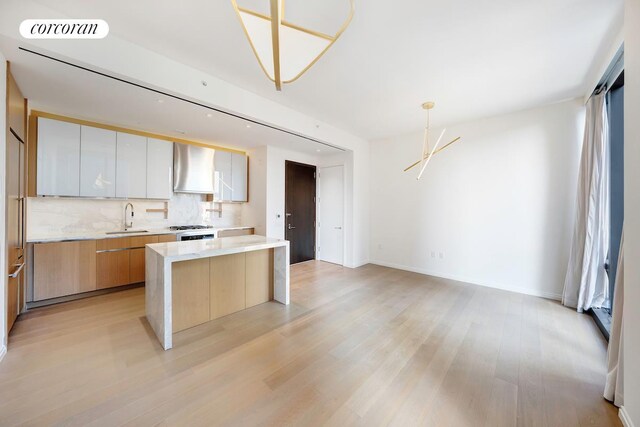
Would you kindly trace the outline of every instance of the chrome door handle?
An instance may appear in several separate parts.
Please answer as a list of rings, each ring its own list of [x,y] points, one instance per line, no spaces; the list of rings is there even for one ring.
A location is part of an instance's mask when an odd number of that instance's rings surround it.
[[[293,215],[290,213],[285,213],[285,216],[288,217],[289,217]]]
[[[25,263],[24,262],[20,264],[14,264],[14,267],[17,267],[15,271],[11,274],[8,275],[9,278],[16,278],[20,272],[24,267]]]
[[[297,228],[292,226],[291,225],[291,224],[288,224],[288,230],[291,230]]]

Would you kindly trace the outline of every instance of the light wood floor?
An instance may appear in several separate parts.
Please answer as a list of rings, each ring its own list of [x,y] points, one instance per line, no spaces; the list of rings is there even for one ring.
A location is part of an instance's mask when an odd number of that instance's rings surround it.
[[[157,425],[325,425],[536,426],[598,426],[619,425],[616,409],[602,399],[606,346],[590,317],[573,312],[552,301],[370,265],[354,270],[314,261],[292,267],[292,305],[267,303],[179,334],[171,351],[164,353],[144,318],[144,289],[136,289],[32,311],[20,318],[10,337],[9,352],[0,366],[0,425]]]

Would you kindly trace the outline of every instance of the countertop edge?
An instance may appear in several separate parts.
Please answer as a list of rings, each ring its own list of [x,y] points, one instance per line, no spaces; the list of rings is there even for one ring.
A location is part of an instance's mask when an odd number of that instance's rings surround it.
[[[92,235],[60,236],[29,238],[24,242],[28,244],[45,243],[68,242],[74,241],[97,240],[127,237],[149,236],[158,235],[177,234],[182,231],[163,229],[151,229],[145,232],[135,233],[111,234],[107,234],[103,232]],[[224,230],[238,230],[255,228],[255,226],[223,226],[219,227],[213,227],[211,230],[219,231]]]

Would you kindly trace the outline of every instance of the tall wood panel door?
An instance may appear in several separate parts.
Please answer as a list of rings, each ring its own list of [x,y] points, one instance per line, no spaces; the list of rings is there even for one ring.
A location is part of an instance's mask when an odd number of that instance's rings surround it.
[[[293,264],[315,259],[316,230],[315,226],[316,220],[316,167],[286,160],[285,167],[285,237],[290,243],[290,263]]]
[[[5,130],[6,136],[6,236],[8,273],[7,290],[7,330],[11,329],[24,302],[23,273],[23,268],[25,264],[24,251],[24,232],[25,188],[24,158],[26,134],[26,102],[8,67],[7,72],[7,125]]]

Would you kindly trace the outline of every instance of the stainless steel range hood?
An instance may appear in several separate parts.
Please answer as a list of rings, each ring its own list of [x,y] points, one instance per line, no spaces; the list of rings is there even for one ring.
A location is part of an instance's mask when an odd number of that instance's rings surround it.
[[[214,161],[215,149],[203,147],[188,144],[174,143],[174,192],[206,194],[214,194]]]

